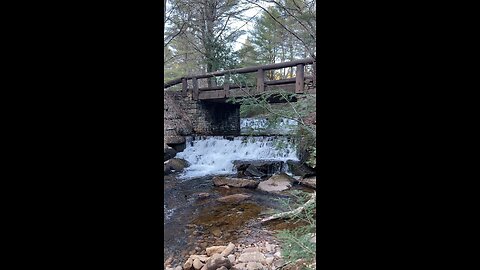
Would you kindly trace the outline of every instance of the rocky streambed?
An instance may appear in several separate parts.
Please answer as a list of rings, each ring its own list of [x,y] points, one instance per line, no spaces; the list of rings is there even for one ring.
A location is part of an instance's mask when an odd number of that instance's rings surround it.
[[[316,187],[316,178],[313,170],[306,167],[297,160],[289,160],[290,153],[282,160],[241,160],[215,163],[222,157],[210,152],[204,155],[214,157],[218,160],[201,159],[197,149],[190,149],[190,155],[197,156],[188,160],[180,159],[170,148],[163,154],[168,154],[164,166],[164,245],[165,269],[276,269],[282,267],[283,261],[279,244],[275,236],[276,230],[289,229],[299,225],[285,220],[275,220],[262,223],[262,219],[276,212],[287,211],[278,200],[287,199],[291,190],[300,189],[312,193]],[[204,167],[210,172],[218,163],[228,170],[222,175],[217,172],[213,174],[199,176],[198,172]],[[250,153],[274,153],[267,149],[240,149],[236,146],[228,149],[232,151]],[[188,168],[194,167],[193,173],[194,177],[188,177]],[[219,147],[219,141],[215,141],[213,146]],[[257,148],[266,146],[263,144],[257,144]],[[227,168],[229,162],[233,168]],[[215,248],[219,252],[212,252]]]

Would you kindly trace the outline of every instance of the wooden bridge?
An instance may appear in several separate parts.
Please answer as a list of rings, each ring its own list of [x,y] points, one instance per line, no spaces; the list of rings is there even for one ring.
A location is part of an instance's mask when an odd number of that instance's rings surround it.
[[[222,102],[231,97],[242,97],[259,95],[273,89],[281,89],[293,94],[316,93],[316,61],[312,58],[307,58],[294,61],[242,68],[214,72],[200,75],[188,76],[170,81],[164,84],[164,90],[176,85],[181,84],[181,89],[180,91],[183,96],[191,95],[192,100],[218,101]],[[275,80],[265,80],[265,71],[281,69],[291,67],[296,67],[296,73],[294,78]],[[256,73],[256,85],[243,85],[239,83],[231,84],[230,79],[237,74],[247,74],[250,73]],[[212,81],[211,86],[199,88],[199,79],[206,79]],[[215,80],[209,78],[217,78],[223,76],[223,85],[219,86],[215,85]],[[305,75],[305,66],[312,65],[313,74]],[[189,81],[191,81],[191,87],[189,87]]]

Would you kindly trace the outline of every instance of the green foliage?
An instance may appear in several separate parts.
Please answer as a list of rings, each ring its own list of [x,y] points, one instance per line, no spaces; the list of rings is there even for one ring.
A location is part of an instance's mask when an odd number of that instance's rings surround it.
[[[277,236],[281,242],[282,251],[282,255],[286,260],[288,262],[293,263],[299,259],[303,259],[310,263],[314,260],[316,253],[316,244],[311,242],[312,237],[315,233],[316,227],[316,202],[307,206],[304,204],[310,197],[309,193],[296,190],[289,191],[292,197],[287,199],[281,199],[277,200],[285,209],[292,210],[301,206],[305,207],[299,214],[291,218],[292,221],[296,223],[302,222],[303,225],[289,230],[278,231]]]

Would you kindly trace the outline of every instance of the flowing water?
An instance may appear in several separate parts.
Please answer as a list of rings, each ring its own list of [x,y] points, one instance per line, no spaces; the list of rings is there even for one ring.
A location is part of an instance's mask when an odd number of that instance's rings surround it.
[[[254,137],[238,136],[240,137],[188,137],[186,147],[183,152],[178,153],[176,157],[186,159],[191,164],[183,172],[165,176],[164,187],[164,254],[165,258],[172,256],[177,263],[183,263],[188,253],[201,253],[207,246],[228,244],[228,242],[246,241],[267,234],[264,227],[258,222],[260,215],[270,213],[274,209],[279,209],[279,203],[275,200],[287,195],[268,193],[254,189],[214,187],[212,178],[217,175],[225,175],[234,176],[236,172],[232,161],[239,160],[266,160],[277,161],[298,160],[291,140],[284,136],[276,137],[268,137],[264,136]],[[235,204],[228,204],[217,201],[220,197],[239,193],[247,194],[252,196],[245,201]],[[282,166],[282,171],[288,171],[287,166]]]

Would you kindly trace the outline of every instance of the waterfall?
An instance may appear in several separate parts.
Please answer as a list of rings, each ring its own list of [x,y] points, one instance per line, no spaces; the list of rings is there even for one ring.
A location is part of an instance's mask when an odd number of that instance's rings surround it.
[[[271,136],[255,137],[251,137],[241,136],[228,139],[220,136],[206,136],[208,137],[194,138],[191,137],[187,138],[186,149],[182,152],[178,153],[176,157],[187,160],[190,164],[179,177],[185,179],[199,177],[209,175],[226,175],[236,173],[233,163],[236,160],[262,160],[277,161],[298,160],[296,151],[291,140],[285,137],[275,137]]]
[[[296,128],[298,124],[296,121],[289,119],[283,118],[278,121],[273,123],[269,122],[267,118],[243,118],[240,122],[241,133],[244,134],[288,134]]]

